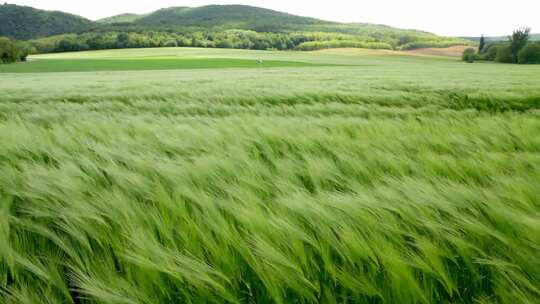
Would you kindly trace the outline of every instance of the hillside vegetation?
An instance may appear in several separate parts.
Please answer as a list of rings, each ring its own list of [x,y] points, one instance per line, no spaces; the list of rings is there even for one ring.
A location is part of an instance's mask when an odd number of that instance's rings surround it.
[[[29,7],[6,4],[0,4],[0,36],[4,36],[21,40],[30,39],[66,33],[76,33],[86,31],[96,26],[92,21],[78,16],[61,12],[40,10]]]
[[[306,17],[302,17],[288,14],[267,9],[242,5],[208,5],[210,6],[197,7],[193,8],[187,7],[177,7],[161,9],[133,22],[138,25],[158,27],[163,26],[168,28],[173,27],[190,27],[210,29],[241,29],[252,30],[260,32],[271,32],[287,30],[305,30],[307,26],[317,24],[323,25],[333,23]]]
[[[51,18],[50,14],[60,14],[11,5],[2,5],[0,9],[0,14],[9,26],[3,26],[6,36],[21,38],[36,38],[33,44],[38,52],[54,52],[122,48],[181,46],[218,48],[298,50],[313,50],[348,47],[404,50],[428,47],[446,47],[459,44],[474,44],[468,40],[438,36],[433,34],[419,31],[398,29],[380,25],[354,23],[348,24],[339,23],[298,16],[261,8],[241,5],[213,5],[193,8],[185,7],[177,7],[162,9],[146,15],[125,14],[103,19],[95,23],[85,19],[66,14]],[[39,26],[37,32],[32,29]]]
[[[347,45],[361,47],[367,43],[377,43],[384,48],[390,48],[411,49],[429,46],[434,47],[444,47],[452,45],[471,43],[466,40],[438,36],[430,33],[412,30],[403,30],[381,25],[357,23],[349,23],[349,24],[325,21],[307,17],[302,17],[266,9],[242,5],[212,5],[195,8],[183,7],[174,7],[159,10],[140,18],[136,18],[131,22],[118,24],[108,28],[112,30],[125,29],[152,29],[156,31],[163,29],[175,29],[180,33],[205,31],[213,33],[221,33],[227,30],[246,30],[261,33],[278,33],[290,35],[303,35],[312,37],[305,42],[325,41],[319,44],[310,43],[309,46],[301,46],[300,49],[318,49],[340,47]]]

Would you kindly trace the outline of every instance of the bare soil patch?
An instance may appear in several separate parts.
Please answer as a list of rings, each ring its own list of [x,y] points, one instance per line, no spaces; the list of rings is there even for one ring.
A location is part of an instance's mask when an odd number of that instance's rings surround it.
[[[446,48],[428,48],[418,49],[409,51],[405,51],[408,53],[417,54],[428,55],[439,56],[460,57],[462,56],[464,50],[468,48],[471,48],[471,46],[467,46],[464,45],[460,46],[454,46]]]

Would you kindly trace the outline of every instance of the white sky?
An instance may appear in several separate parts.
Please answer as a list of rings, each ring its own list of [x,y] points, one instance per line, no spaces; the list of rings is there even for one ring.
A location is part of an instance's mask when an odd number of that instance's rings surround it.
[[[309,17],[313,17],[331,21],[352,22],[363,22],[384,24],[400,28],[415,29],[423,30],[442,35],[457,36],[478,36],[482,34],[493,36],[508,35],[513,29],[524,26],[531,27],[534,33],[540,32],[540,0],[513,0],[509,1],[495,0],[401,0],[333,0],[329,1],[315,0],[168,0],[89,0],[82,1],[76,0],[12,0],[8,3],[32,6],[37,8],[51,10],[59,10],[80,15],[93,20],[122,13],[147,13],[164,7],[179,6],[200,6],[210,4],[243,4],[257,6]]]

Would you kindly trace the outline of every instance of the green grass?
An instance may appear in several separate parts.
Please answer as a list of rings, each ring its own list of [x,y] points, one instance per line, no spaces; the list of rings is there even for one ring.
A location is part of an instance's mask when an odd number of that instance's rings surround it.
[[[77,59],[39,59],[24,63],[0,66],[0,73],[37,73],[60,72],[85,72],[108,71],[130,71],[153,70],[197,69],[245,68],[297,67],[306,66],[315,66],[312,64],[289,61],[264,61],[260,64],[255,60],[221,58],[180,58],[176,59],[166,58],[150,59]]]
[[[456,59],[402,55],[398,53],[339,50],[313,53],[259,52],[223,50],[166,49],[110,51],[39,56],[41,60],[90,60],[185,57],[280,60],[312,63],[320,66],[261,69],[203,69],[155,71],[3,74],[0,83],[0,287],[3,303],[469,303],[536,303],[540,302],[540,95],[540,67],[532,66],[463,63]]]

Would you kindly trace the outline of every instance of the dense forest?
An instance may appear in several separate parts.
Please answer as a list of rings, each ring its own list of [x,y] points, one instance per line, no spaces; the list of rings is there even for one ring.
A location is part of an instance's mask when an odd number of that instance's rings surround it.
[[[4,37],[0,37],[0,64],[5,64],[18,62],[22,61],[26,61],[26,58],[30,50],[27,44],[22,42],[17,41]]]
[[[163,9],[146,15],[124,14],[107,18],[94,22],[80,17],[58,12],[50,12],[14,5],[5,4],[0,6],[0,35],[16,39],[29,40],[31,51],[39,53],[105,49],[184,46],[197,47],[269,50],[312,50],[347,47],[405,50],[427,47],[443,47],[460,44],[475,44],[469,40],[438,36],[430,33],[412,30],[403,30],[381,25],[367,24],[345,24],[292,15],[271,10],[241,5],[212,5],[195,8],[179,7]]]

